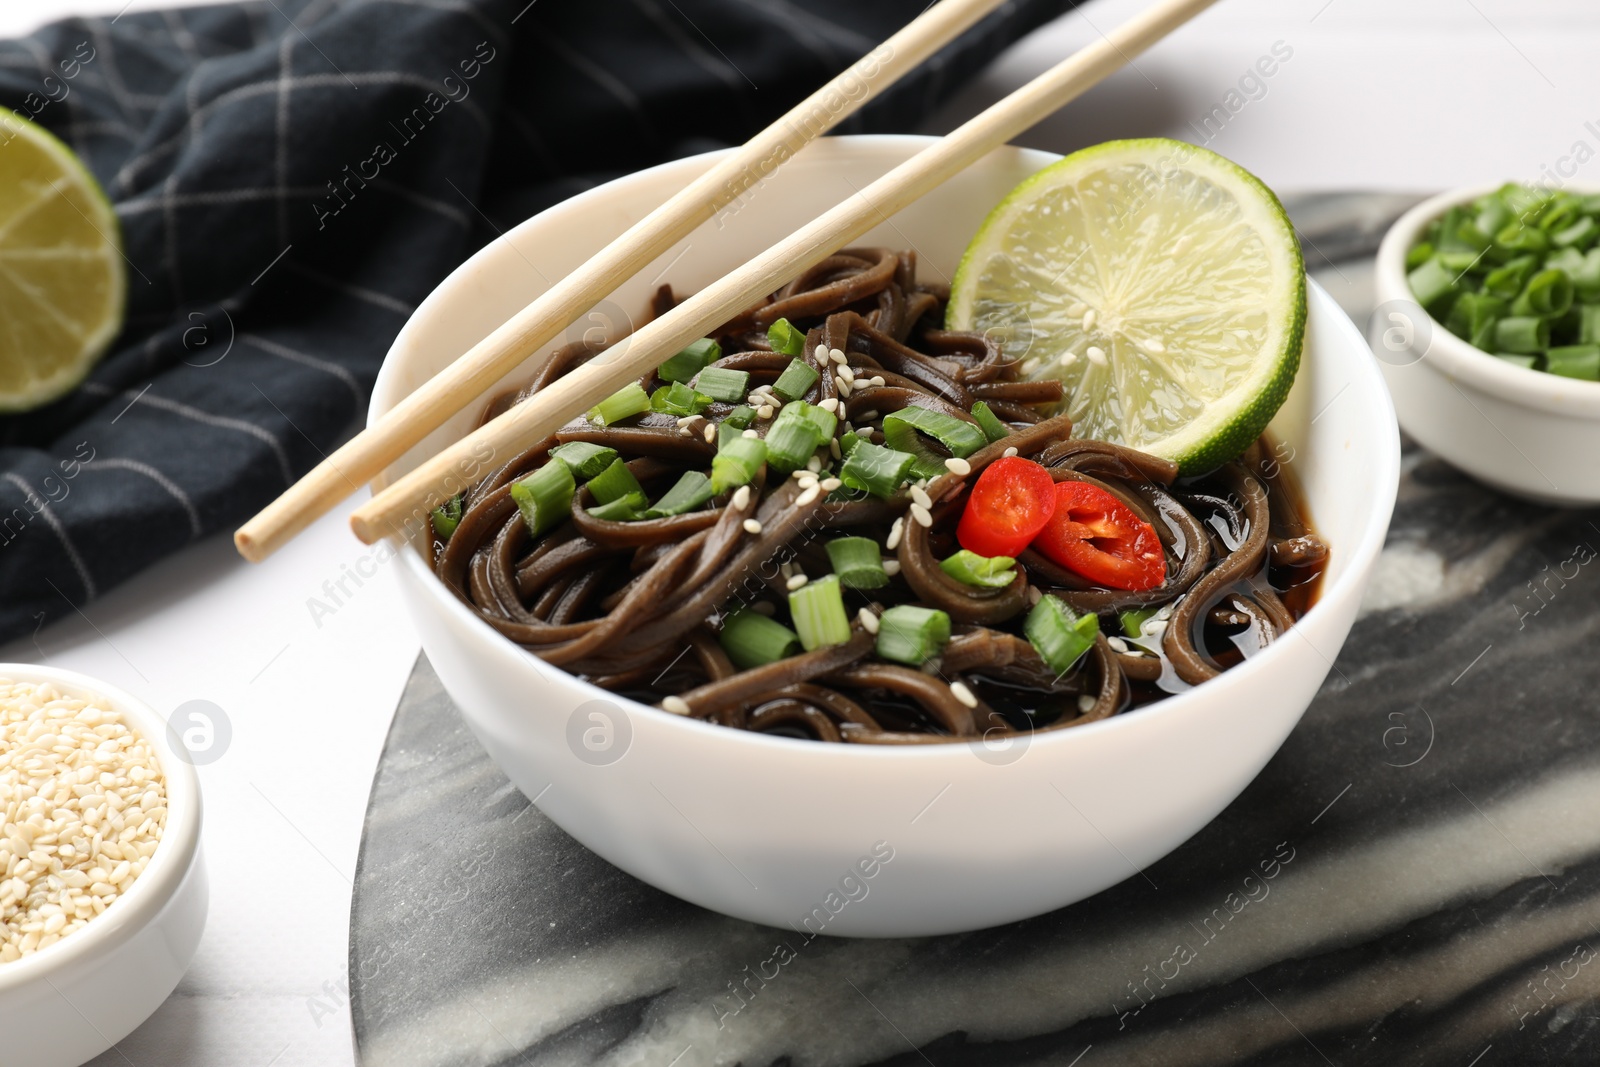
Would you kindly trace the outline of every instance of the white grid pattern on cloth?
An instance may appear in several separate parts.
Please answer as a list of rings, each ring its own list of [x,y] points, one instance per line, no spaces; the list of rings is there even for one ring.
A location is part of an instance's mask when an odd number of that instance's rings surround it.
[[[237,337],[237,341],[252,345],[276,357],[293,361],[321,371],[336,378],[350,390],[355,408],[358,412],[365,402],[365,392],[350,372],[343,367],[255,334],[241,333]]]
[[[294,479],[289,458],[283,444],[278,437],[260,426],[244,420],[209,413],[185,403],[153,395],[146,391],[128,390],[120,391],[132,404],[148,405],[205,425],[245,433],[269,445],[275,455],[286,485],[292,484]],[[81,387],[88,391],[108,395],[116,392],[90,380]]]
[[[81,466],[87,471],[125,470],[136,473],[148,478],[176,499],[184,509],[190,522],[192,539],[197,539],[203,535],[204,530],[197,507],[184,490],[159,470],[146,462],[127,458],[97,456]]]
[[[15,472],[7,471],[2,476],[21,490],[30,509],[35,501],[40,505],[37,514],[54,533],[82,583],[87,600],[97,597],[97,587],[86,564],[61,521],[54,513],[50,502],[42,498]]]

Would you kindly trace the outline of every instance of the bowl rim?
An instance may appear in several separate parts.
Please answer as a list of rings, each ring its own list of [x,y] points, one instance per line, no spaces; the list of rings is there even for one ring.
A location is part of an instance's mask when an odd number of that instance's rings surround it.
[[[1600,418],[1600,383],[1572,379],[1510,364],[1454,335],[1438,320],[1424,311],[1431,326],[1430,342],[1421,359],[1436,362],[1436,368],[1451,378],[1459,378],[1483,392],[1535,409],[1570,416]],[[1376,258],[1375,277],[1379,306],[1394,300],[1416,304],[1405,275],[1405,257],[1424,228],[1450,209],[1494,192],[1508,183],[1500,182],[1453,189],[1437,194],[1411,208],[1391,225],[1381,242]],[[1576,184],[1562,188],[1600,193],[1600,186],[1588,187]]]
[[[160,914],[175,895],[196,860],[203,817],[201,791],[194,766],[173,752],[165,720],[152,706],[118,687],[75,671],[23,663],[0,663],[0,677],[17,682],[50,683],[72,696],[100,695],[155,747],[167,785],[168,814],[162,838],[142,875],[101,914],[72,936],[8,964],[0,964],[0,997],[49,979],[97,955],[107,954],[130,940]]]
[[[830,745],[739,730],[675,714],[605,690],[544,661],[500,635],[441,583],[414,544],[408,539],[397,554],[404,572],[451,618],[481,636],[490,655],[533,660],[539,673],[553,667],[583,698],[613,701],[630,716],[643,716],[667,729],[703,730],[727,745],[764,747],[789,759],[924,760],[970,758],[974,746],[988,744],[982,738],[936,745]],[[1325,586],[1307,616],[1290,631],[1310,645],[1306,628],[1331,615],[1334,602],[1360,596],[1358,586],[1383,547],[1398,490],[1401,452],[1398,424],[1388,390],[1371,357],[1349,360],[1352,376],[1365,377],[1375,404],[1367,409],[1369,422],[1385,443],[1379,465],[1364,472],[1376,489],[1372,511],[1349,550],[1348,562],[1336,582]],[[414,324],[470,291],[475,271],[496,244],[520,239],[544,217],[586,211],[615,186],[671,176],[676,190],[733,149],[724,149],[671,161],[602,183],[525,219],[463,262],[423,300],[391,345],[369,403],[368,426],[389,409],[379,404],[390,359],[408,347]],[[1141,709],[1139,715],[1117,715],[1068,730],[1025,735],[1029,748],[1091,743],[1083,739],[1109,732],[1154,728],[1168,716],[1193,713],[1197,690],[1212,694],[1246,685],[1271,662],[1285,655],[1290,642],[1282,639],[1219,677]],[[806,159],[806,154],[927,145],[939,138],[913,134],[870,134],[819,138],[795,158]],[[1356,355],[1370,357],[1370,349],[1358,328],[1319,284],[1307,277],[1308,309],[1314,306]],[[1009,152],[1040,169],[1064,157],[1056,153],[1006,144],[990,156]],[[1312,644],[1313,652],[1331,666],[1333,661]],[[385,470],[374,484],[381,486],[390,480]]]

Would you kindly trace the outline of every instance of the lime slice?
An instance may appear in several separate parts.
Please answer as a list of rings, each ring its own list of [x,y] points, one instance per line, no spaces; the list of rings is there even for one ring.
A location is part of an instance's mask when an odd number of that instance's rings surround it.
[[[992,211],[968,247],[954,281],[946,321],[951,329],[981,331],[1000,341],[1029,378],[1059,377],[1067,389],[1063,409],[1073,417],[1075,435],[1125,444],[1177,462],[1185,474],[1204,472],[1236,457],[1258,437],[1287,396],[1300,360],[1306,307],[1304,264],[1294,230],[1275,195],[1250,173],[1208,150],[1166,138],[1110,142],[1072,154],[1022,182]]]
[[[59,398],[80,383],[116,335],[122,323],[126,284],[120,248],[118,221],[101,187],[68,147],[48,132],[6,110],[0,110],[0,412],[27,411]]]

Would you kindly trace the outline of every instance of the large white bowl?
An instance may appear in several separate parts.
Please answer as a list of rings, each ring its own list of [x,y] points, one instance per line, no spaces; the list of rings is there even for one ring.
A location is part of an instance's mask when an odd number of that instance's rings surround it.
[[[1375,272],[1378,308],[1369,325],[1370,338],[1403,428],[1421,444],[1478,479],[1505,492],[1546,503],[1577,507],[1600,503],[1600,384],[1515,367],[1455,336],[1416,305],[1407,280],[1405,257],[1427,226],[1451,208],[1495,191],[1496,185],[1445,192],[1418,205],[1395,222],[1380,245]]]
[[[781,927],[851,936],[927,935],[974,929],[1032,916],[1082,899],[1134,874],[1178,845],[1221,811],[1263,767],[1301,716],[1340,649],[1385,535],[1397,487],[1398,438],[1387,393],[1362,337],[1323,290],[1312,287],[1305,363],[1273,430],[1292,450],[1318,529],[1333,548],[1322,599],[1289,637],[1214,681],[1143,711],[993,749],[980,743],[890,748],[815,743],[759,735],[685,719],[617,697],[541,662],[497,635],[440,583],[414,546],[402,552],[399,579],[428,656],[481,742],[506,774],[560,826],[614,865],[665,891],[723,913]],[[373,393],[371,420],[609,240],[712,164],[710,154],[669,163],[590,190],[527,221],[458,268],[420,307],[393,345]],[[643,307],[659,280],[692,292],[922,149],[925,137],[826,138],[797,156],[730,217],[706,225],[623,288],[590,326]],[[862,242],[917,248],[927,276],[948,278],[984,214],[1018,181],[1058,158],[1040,151],[1003,148],[865,237]],[[456,417],[387,472],[390,479],[469,430],[476,411]],[[533,362],[507,382],[525,381]]]
[[[124,691],[75,672],[21,664],[0,664],[0,677],[32,683],[52,683],[63,692],[83,698],[99,694],[156,748],[166,780],[167,818],[162,839],[144,872],[105,912],[76,933],[46,949],[0,967],[0,1065],[7,1067],[75,1067],[110,1049],[154,1012],[173,990],[193,959],[205,924],[208,907],[208,883],[200,854],[201,796],[194,766],[174,753],[165,721],[154,709]]]

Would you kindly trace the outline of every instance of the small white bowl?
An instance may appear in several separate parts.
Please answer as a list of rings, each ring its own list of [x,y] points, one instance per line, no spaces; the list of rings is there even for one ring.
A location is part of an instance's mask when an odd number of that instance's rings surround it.
[[[193,959],[205,924],[208,905],[208,884],[199,851],[202,805],[198,780],[192,765],[173,753],[164,719],[150,706],[119,689],[75,672],[22,664],[0,664],[0,677],[30,683],[52,683],[62,692],[84,698],[100,695],[156,748],[165,777],[168,807],[163,837],[142,875],[99,916],[81,930],[43,950],[0,967],[0,1063],[7,1067],[75,1067],[110,1049],[154,1012],[173,990]]]
[[[1444,193],[1418,205],[1390,226],[1376,258],[1377,309],[1369,323],[1369,339],[1391,394],[1401,427],[1422,445],[1487,484],[1511,494],[1544,503],[1575,507],[1600,502],[1600,385],[1511,365],[1451,334],[1417,305],[1406,278],[1405,257],[1428,225],[1452,207],[1471,201],[1500,187],[1491,185]]]
[[[1213,681],[1144,709],[1078,728],[1010,742],[885,747],[800,741],[735,730],[666,713],[605,692],[541,661],[496,634],[439,581],[416,544],[400,553],[399,582],[429,658],[472,729],[508,777],[566,831],[614,865],[667,892],[723,913],[796,931],[857,936],[930,935],[979,928],[1029,917],[1077,901],[1135,874],[1192,835],[1232,801],[1275,752],[1311,701],[1347,634],[1386,531],[1398,483],[1399,443],[1389,399],[1363,338],[1323,290],[1312,286],[1305,362],[1273,431],[1292,450],[1316,526],[1333,548],[1321,600],[1287,638]],[[678,160],[592,189],[527,221],[462,265],[426,299],[395,340],[375,386],[369,418],[375,418],[712,163],[710,155]],[[692,293],[930,144],[920,136],[829,137],[810,146],[756,188],[745,205],[704,226],[627,284],[573,335],[641,310],[660,281]],[[948,278],[986,212],[1021,180],[1059,157],[1005,147],[868,233],[859,243],[917,248],[926,278]],[[469,431],[482,409],[476,406],[451,420],[385,473],[390,480]],[[503,383],[525,382],[543,353]]]

